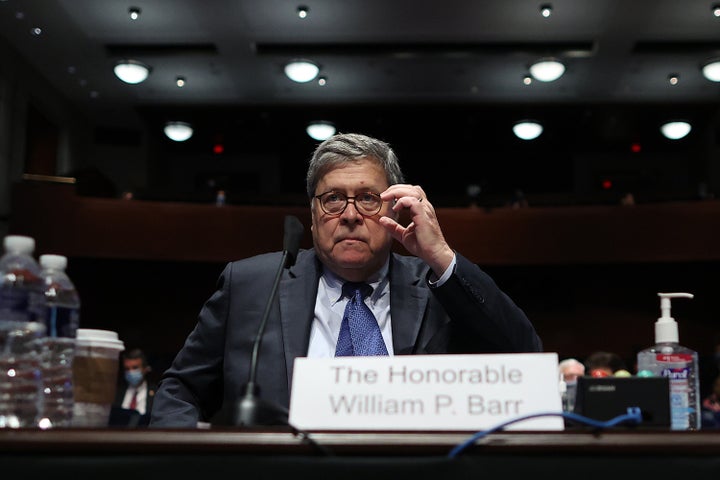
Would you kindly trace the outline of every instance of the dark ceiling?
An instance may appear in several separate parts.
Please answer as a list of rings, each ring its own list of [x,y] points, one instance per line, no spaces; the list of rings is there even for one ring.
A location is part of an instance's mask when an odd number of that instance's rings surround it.
[[[0,36],[96,126],[96,139],[124,132],[149,133],[158,163],[148,167],[152,174],[164,168],[162,156],[204,154],[221,141],[225,156],[238,152],[270,152],[278,159],[281,179],[273,191],[301,193],[305,161],[316,143],[304,134],[304,124],[317,118],[334,122],[340,131],[359,131],[384,138],[396,148],[410,181],[426,184],[443,195],[465,194],[467,185],[479,185],[484,193],[510,195],[518,188],[529,194],[592,194],[603,179],[611,175],[620,189],[683,195],[708,179],[714,158],[720,85],[702,78],[700,66],[720,53],[720,18],[713,15],[714,2],[703,0],[443,0],[134,0],[0,0]],[[306,58],[317,62],[327,85],[293,83],[283,75],[283,65],[292,58]],[[566,74],[555,82],[523,84],[529,65],[541,57],[554,57],[566,63]],[[146,83],[125,85],[111,73],[115,61],[130,56],[153,67]],[[187,144],[175,145],[153,136],[165,120],[191,121],[197,134]],[[661,137],[657,128],[665,119],[684,118],[693,122],[693,132],[684,139],[673,143]],[[519,141],[511,134],[512,123],[525,117],[542,121],[545,132],[534,142]],[[252,193],[252,176],[236,184]],[[127,13],[130,7],[140,8],[140,17],[133,21]],[[219,167],[203,174],[231,178]],[[297,14],[298,6],[307,6],[308,16],[302,20]],[[632,144],[640,146],[643,159],[631,155]],[[548,19],[539,13],[542,5],[553,7]],[[182,89],[174,85],[179,75],[188,81]],[[676,86],[667,81],[671,74],[680,78]],[[42,29],[40,36],[30,33],[35,26]]]

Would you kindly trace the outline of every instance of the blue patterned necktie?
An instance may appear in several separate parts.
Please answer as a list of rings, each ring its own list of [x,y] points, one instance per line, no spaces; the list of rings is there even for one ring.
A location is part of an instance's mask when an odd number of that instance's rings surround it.
[[[343,286],[343,296],[350,298],[344,312],[337,344],[335,356],[360,356],[389,355],[386,348],[377,320],[369,308],[363,301],[372,291],[372,287],[365,283],[346,282]]]

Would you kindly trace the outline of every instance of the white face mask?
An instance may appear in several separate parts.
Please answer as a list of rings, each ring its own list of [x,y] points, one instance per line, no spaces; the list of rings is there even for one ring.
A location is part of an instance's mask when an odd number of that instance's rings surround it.
[[[143,375],[142,371],[138,370],[134,370],[130,371],[125,371],[125,378],[127,382],[130,386],[137,387],[142,383],[143,379]]]

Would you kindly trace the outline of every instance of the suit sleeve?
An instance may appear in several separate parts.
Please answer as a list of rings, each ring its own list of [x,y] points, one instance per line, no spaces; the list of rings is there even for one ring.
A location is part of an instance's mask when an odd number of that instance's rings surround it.
[[[207,421],[220,408],[223,395],[223,366],[225,333],[228,316],[230,299],[229,290],[231,282],[232,265],[228,264],[218,279],[216,291],[204,305],[199,315],[197,324],[168,370],[164,373],[154,398],[151,414],[150,427],[196,428],[198,421]]]
[[[495,283],[492,278],[476,265],[461,255],[456,253],[456,267],[454,273],[442,286],[431,289],[436,299],[440,302],[461,335],[467,334],[466,338],[460,339],[465,345],[475,345],[478,350],[488,352],[542,352],[542,343],[533,326],[524,313]],[[470,347],[464,350],[474,350]]]

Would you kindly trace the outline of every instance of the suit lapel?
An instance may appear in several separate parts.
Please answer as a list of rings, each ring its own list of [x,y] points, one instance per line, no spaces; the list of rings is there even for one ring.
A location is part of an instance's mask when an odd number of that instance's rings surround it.
[[[280,307],[280,315],[288,385],[290,390],[294,358],[307,355],[311,325],[314,318],[314,310],[317,294],[318,282],[321,271],[316,257],[312,250],[302,252],[296,264],[282,278],[278,292]],[[424,274],[418,275],[416,266],[407,264],[402,258],[392,255],[390,264],[391,314],[394,353],[399,355],[414,353],[430,294],[428,288],[423,288]]]
[[[313,318],[318,286],[319,270],[315,255],[312,249],[301,253],[295,266],[291,267],[287,273],[283,275],[279,288],[280,315],[285,359],[288,376],[288,389],[290,389],[293,369],[293,364],[295,357],[306,356],[309,342],[310,329]]]
[[[391,317],[394,353],[400,355],[414,353],[429,295],[429,289],[421,288],[424,276],[418,276],[415,268],[410,267],[398,256],[392,254],[390,268]]]

